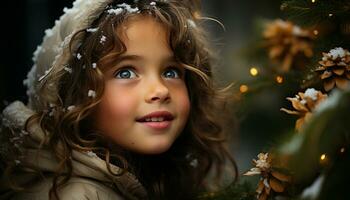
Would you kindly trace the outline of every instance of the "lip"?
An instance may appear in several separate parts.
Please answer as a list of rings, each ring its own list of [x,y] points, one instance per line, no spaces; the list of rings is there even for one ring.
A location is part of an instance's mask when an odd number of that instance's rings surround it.
[[[141,124],[154,129],[159,130],[167,129],[171,125],[172,121],[164,121],[160,122],[138,122],[141,123]]]
[[[154,129],[160,130],[168,128],[171,124],[174,118],[174,117],[170,112],[166,111],[157,111],[148,114],[144,116],[140,117],[136,119],[137,122],[147,126]],[[158,122],[154,122],[150,121],[146,122],[146,118],[153,118],[151,117],[157,118],[161,117],[164,118],[164,121]]]
[[[145,122],[146,117],[147,118],[158,117],[163,117],[165,121],[171,121],[175,118],[174,117],[170,112],[166,111],[155,111],[157,112],[153,112],[141,117],[137,118],[136,121],[139,122]]]

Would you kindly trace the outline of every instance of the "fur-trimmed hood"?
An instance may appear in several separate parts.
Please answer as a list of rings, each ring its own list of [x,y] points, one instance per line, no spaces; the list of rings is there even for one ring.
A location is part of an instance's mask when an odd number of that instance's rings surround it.
[[[64,13],[55,23],[54,27],[45,31],[45,35],[42,44],[38,46],[33,56],[33,60],[34,64],[27,76],[27,79],[23,82],[27,87],[27,94],[29,98],[28,107],[35,111],[44,110],[50,102],[56,102],[57,98],[57,84],[60,77],[56,75],[65,73],[64,67],[65,68],[71,56],[69,45],[72,37],[77,31],[90,28],[93,21],[98,18],[101,13],[103,12],[107,5],[111,3],[114,0],[77,0],[73,3],[73,7],[69,9],[65,8]],[[74,52],[77,49],[83,36],[76,38],[76,41],[71,48]],[[45,92],[45,99],[40,95],[38,95],[39,88],[41,93]],[[41,88],[41,83],[46,81],[45,88]],[[54,74],[54,77],[49,75]]]

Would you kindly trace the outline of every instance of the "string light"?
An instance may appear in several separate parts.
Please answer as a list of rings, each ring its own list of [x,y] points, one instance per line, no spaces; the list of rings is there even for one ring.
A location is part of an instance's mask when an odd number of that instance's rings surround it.
[[[315,30],[313,31],[314,35],[318,35],[319,33],[319,31],[317,30]]]
[[[253,66],[250,70],[250,74],[253,76],[257,76],[259,72],[258,73],[258,69],[254,67]]]
[[[341,153],[344,153],[345,152],[345,148],[343,146],[340,150]]]
[[[324,161],[326,158],[326,154],[322,154],[320,158],[321,161]]]
[[[282,76],[277,76],[276,78],[276,82],[280,84],[282,84],[284,80]]]
[[[250,88],[246,85],[241,85],[240,88],[240,92],[242,93],[246,93],[249,89]]]
[[[328,16],[331,17],[334,15],[331,13],[330,12]]]
[[[311,0],[312,3],[315,3],[317,1],[315,0]]]

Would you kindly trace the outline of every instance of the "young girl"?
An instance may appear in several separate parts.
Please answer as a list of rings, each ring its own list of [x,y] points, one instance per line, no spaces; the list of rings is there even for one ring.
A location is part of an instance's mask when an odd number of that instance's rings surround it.
[[[168,0],[157,1],[139,0],[132,1],[102,0],[77,0],[71,9],[65,9],[65,13],[51,30],[47,30],[42,46],[38,48],[34,55],[35,63],[25,82],[28,87],[29,102],[27,106],[18,101],[11,104],[3,111],[2,129],[1,134],[2,146],[1,153],[5,171],[2,176],[0,188],[0,199],[102,199],[193,199],[209,185],[205,182],[212,173],[219,181],[226,160],[230,161],[236,170],[233,160],[224,145],[227,138],[222,128],[224,124],[225,91],[216,89],[213,84],[210,53],[205,42],[205,36],[199,24],[200,16],[196,12],[199,2]]]

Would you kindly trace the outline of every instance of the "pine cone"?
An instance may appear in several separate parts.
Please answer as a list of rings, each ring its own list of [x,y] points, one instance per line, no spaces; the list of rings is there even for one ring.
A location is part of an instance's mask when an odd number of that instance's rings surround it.
[[[327,95],[323,93],[312,88],[308,88],[305,92],[305,93],[300,92],[293,98],[288,97],[287,100],[288,100],[293,103],[292,104],[292,105],[295,110],[289,110],[281,107],[281,111],[283,111],[289,114],[296,115],[300,116],[299,117],[299,118],[296,122],[295,128],[299,131],[306,120],[307,121],[312,115],[312,113],[317,106],[319,104],[328,97],[327,96]]]
[[[272,167],[272,160],[271,155],[270,157],[268,153],[260,153],[258,156],[258,160],[253,159],[253,164],[256,166],[252,168],[247,172],[243,175],[250,176],[261,174],[261,178],[258,184],[258,186],[256,190],[257,194],[257,199],[260,200],[265,200],[271,195],[271,191],[275,191],[273,192],[278,193],[284,192],[288,183],[291,182],[291,177],[281,172],[277,171],[277,169]]]
[[[278,63],[281,67],[280,71],[285,72],[289,71],[292,66],[299,68],[303,68],[307,58],[311,58],[313,54],[312,45],[312,41],[314,38],[313,34],[306,30],[302,29],[291,22],[278,19],[271,23],[267,25],[263,35],[266,40],[266,44],[268,49],[269,58]]]
[[[329,53],[323,53],[323,56],[322,61],[319,61],[320,66],[314,71],[318,72],[320,74],[320,78],[323,80],[324,88],[327,92],[331,90],[335,87],[342,89],[344,89],[349,85],[350,75],[350,55],[349,51],[340,47],[332,49]]]

